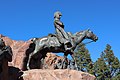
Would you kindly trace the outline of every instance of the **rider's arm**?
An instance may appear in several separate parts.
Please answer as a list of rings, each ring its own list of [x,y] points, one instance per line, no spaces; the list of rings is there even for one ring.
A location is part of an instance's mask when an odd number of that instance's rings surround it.
[[[56,20],[55,23],[63,28],[64,28],[64,26],[62,22],[58,20]]]

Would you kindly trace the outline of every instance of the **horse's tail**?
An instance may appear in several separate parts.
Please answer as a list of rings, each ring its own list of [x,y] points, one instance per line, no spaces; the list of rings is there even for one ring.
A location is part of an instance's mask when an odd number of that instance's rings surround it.
[[[39,38],[31,38],[30,41],[34,42]]]

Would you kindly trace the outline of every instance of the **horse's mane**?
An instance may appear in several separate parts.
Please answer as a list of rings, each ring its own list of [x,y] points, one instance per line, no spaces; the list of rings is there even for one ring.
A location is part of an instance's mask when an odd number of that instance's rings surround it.
[[[76,36],[81,34],[81,36],[84,31],[83,29],[83,31],[77,32],[72,35]]]

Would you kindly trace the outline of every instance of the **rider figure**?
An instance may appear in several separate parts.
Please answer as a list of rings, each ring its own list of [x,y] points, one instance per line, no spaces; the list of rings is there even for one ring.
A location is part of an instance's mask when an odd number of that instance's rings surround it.
[[[69,39],[68,35],[64,30],[64,25],[60,20],[61,16],[62,16],[61,12],[58,11],[54,13],[54,24],[56,31],[57,36],[59,41],[60,41],[61,44],[64,44],[66,52],[68,50],[70,50],[71,44],[70,40]]]

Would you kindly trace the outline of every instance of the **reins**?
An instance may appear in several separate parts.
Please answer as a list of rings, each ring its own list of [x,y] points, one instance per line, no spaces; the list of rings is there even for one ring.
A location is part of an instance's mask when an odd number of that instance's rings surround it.
[[[94,40],[90,41],[82,44],[84,44],[84,45],[88,44],[95,41],[92,41]]]
[[[81,44],[80,47],[87,44],[94,42],[93,40],[85,43],[83,43]]]

